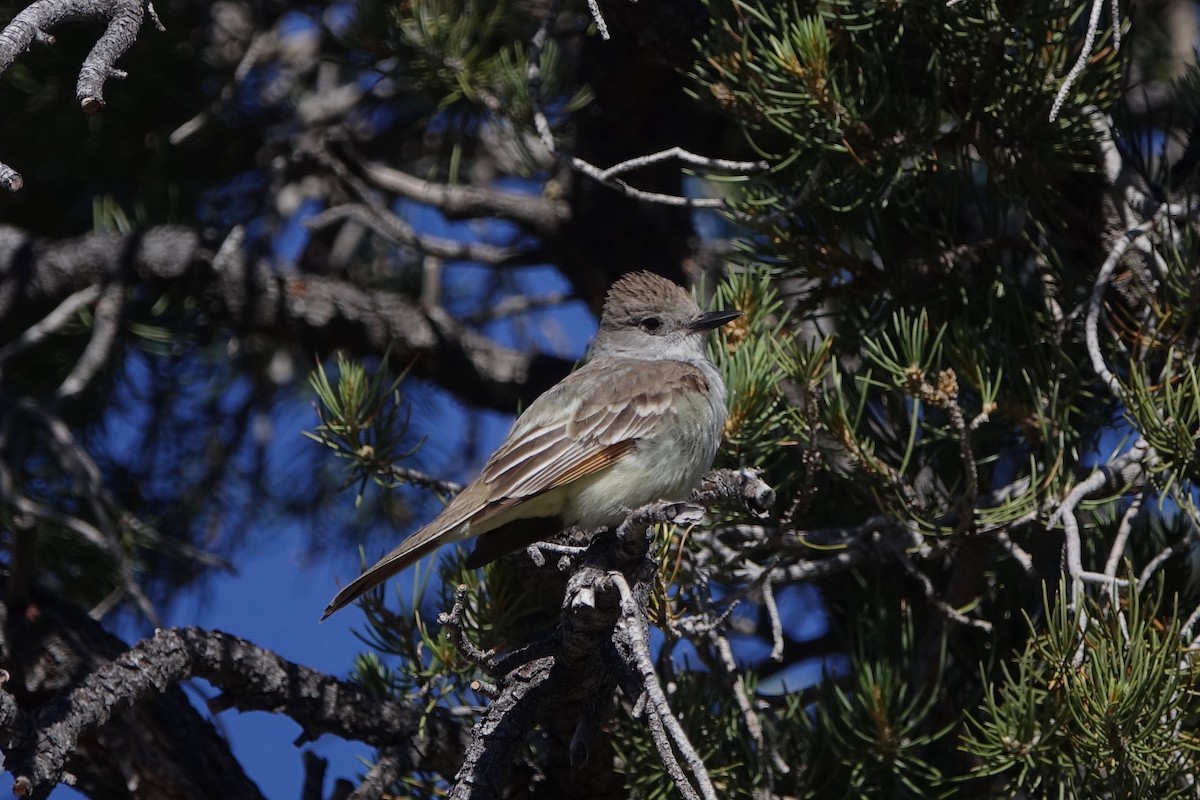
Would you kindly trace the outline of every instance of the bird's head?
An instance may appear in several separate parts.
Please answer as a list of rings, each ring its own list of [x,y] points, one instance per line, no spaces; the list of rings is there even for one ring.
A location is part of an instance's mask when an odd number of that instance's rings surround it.
[[[599,331],[593,349],[593,355],[610,355],[636,359],[693,361],[705,358],[705,333],[741,316],[741,311],[702,312],[684,288],[649,271],[626,274],[612,285],[607,295],[602,312]]]

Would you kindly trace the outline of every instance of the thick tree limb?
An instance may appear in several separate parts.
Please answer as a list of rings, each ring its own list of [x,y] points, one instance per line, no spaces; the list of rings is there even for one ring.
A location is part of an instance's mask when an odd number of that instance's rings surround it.
[[[219,256],[203,246],[196,234],[186,228],[163,226],[129,235],[94,234],[57,242],[42,241],[13,228],[0,228],[0,285],[12,285],[10,307],[26,309],[59,305],[78,292],[119,277],[128,287],[148,286],[162,294],[186,294],[201,298],[210,324],[244,334],[277,335],[324,354],[340,347],[358,353],[382,353],[390,347],[395,360],[472,403],[507,411],[529,403],[571,369],[572,360],[504,347],[441,313],[428,313],[406,296],[389,291],[367,291],[347,281],[327,276],[284,276],[273,273],[266,265],[248,262],[239,249],[222,249]]]
[[[407,770],[417,766],[447,774],[457,767],[462,735],[459,726],[449,717],[425,713],[423,702],[405,703],[377,697],[356,686],[287,661],[244,640],[223,633],[185,628],[161,630],[87,677],[79,685],[49,701],[29,719],[11,752],[9,767],[20,783],[36,794],[60,781],[66,761],[83,734],[106,723],[113,715],[190,677],[202,677],[222,689],[224,702],[244,710],[282,711],[300,724],[309,739],[329,732],[384,747],[404,741],[403,749],[389,752],[402,754]]]
[[[111,798],[131,797],[129,786],[137,785],[140,800],[211,800],[214,796],[236,800],[261,800],[262,796],[210,722],[198,713],[179,687],[171,686],[139,705],[114,715],[107,725],[88,731],[80,738],[77,750],[69,754],[64,768],[75,777],[77,788],[89,796]],[[59,697],[129,648],[82,611],[36,590],[22,605],[0,604],[0,663],[7,675],[0,693],[0,739],[9,769],[20,761],[18,742],[29,742],[36,733],[32,726],[50,699]]]

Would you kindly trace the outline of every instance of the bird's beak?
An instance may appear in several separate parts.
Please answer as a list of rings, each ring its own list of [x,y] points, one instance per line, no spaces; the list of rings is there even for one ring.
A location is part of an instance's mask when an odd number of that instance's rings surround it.
[[[693,332],[703,332],[717,328],[741,316],[743,312],[735,310],[730,311],[714,311],[702,313],[698,317],[688,324],[688,329]]]

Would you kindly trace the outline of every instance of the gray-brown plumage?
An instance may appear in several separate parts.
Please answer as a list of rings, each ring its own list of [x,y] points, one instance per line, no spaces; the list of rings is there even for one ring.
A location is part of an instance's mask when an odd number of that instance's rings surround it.
[[[624,276],[609,290],[590,361],[539,397],[521,416],[481,472],[433,521],[412,535],[337,594],[324,611],[323,619],[443,544],[479,536],[467,564],[475,568],[571,526],[594,528],[618,524],[631,509],[659,499],[680,499],[696,486],[713,461],[725,418],[725,389],[718,372],[705,355],[703,333],[740,316],[740,312],[702,313],[684,289],[654,274],[642,272]]]

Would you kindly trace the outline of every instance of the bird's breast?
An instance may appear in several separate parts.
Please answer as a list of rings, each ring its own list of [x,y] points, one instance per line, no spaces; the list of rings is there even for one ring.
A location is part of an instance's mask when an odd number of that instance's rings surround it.
[[[685,499],[711,467],[719,442],[725,414],[723,393],[710,392],[677,399],[672,410],[665,413],[661,423],[649,434],[639,439],[633,448],[609,468],[581,480],[576,492],[571,492],[563,510],[563,518],[569,524],[590,528],[618,525],[631,510],[655,501]]]

